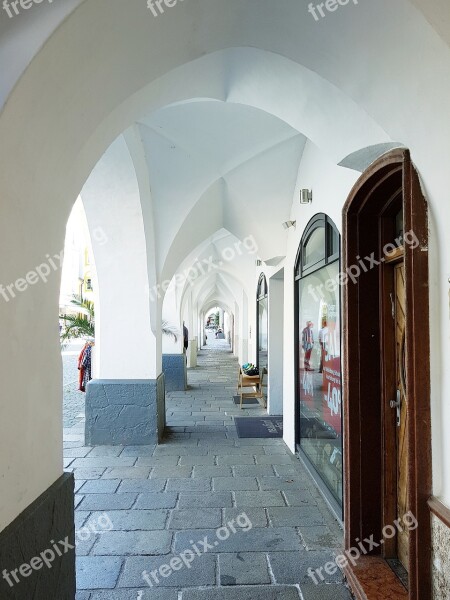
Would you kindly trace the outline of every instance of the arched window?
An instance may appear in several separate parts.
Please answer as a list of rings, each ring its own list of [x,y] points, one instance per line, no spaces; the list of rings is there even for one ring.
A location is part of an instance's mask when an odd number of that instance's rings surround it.
[[[268,369],[268,287],[266,278],[264,274],[261,274],[259,280],[257,290],[257,338],[258,344],[257,361],[257,365],[260,371],[265,368]]]
[[[267,297],[268,293],[268,289],[267,282],[266,278],[264,274],[261,274],[259,279],[257,291],[257,300],[263,299],[263,298]]]
[[[339,259],[340,255],[340,238],[338,230],[330,218],[322,212],[311,219],[304,231],[297,256],[296,269],[296,279],[303,277]]]
[[[296,426],[298,451],[314,468],[318,481],[334,502],[338,511],[342,510],[342,425],[341,392],[341,355],[340,278],[340,235],[332,220],[322,213],[314,216],[305,228],[299,248],[295,267],[296,357]]]

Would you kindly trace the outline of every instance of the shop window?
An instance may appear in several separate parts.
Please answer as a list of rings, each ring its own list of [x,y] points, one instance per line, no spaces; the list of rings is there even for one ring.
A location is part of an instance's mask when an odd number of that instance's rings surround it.
[[[297,398],[296,423],[298,451],[311,463],[319,479],[342,510],[343,489],[341,369],[341,331],[339,270],[340,264],[340,236],[334,224],[325,214],[319,214],[314,217],[305,229],[300,246],[296,264],[295,277],[297,322],[296,326]]]
[[[257,294],[257,334],[258,344],[257,365],[260,371],[264,368],[268,369],[268,289],[266,277],[262,274],[261,274],[258,285]]]

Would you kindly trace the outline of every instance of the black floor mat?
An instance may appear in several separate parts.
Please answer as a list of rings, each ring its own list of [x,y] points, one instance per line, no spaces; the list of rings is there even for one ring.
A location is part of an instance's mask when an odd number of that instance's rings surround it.
[[[282,438],[283,434],[283,417],[262,417],[258,418],[254,417],[235,417],[234,421],[236,426],[237,432],[239,438]]]
[[[248,404],[259,404],[258,400],[255,398],[243,398],[243,405]],[[233,400],[236,405],[240,405],[240,396],[235,396],[234,395]]]

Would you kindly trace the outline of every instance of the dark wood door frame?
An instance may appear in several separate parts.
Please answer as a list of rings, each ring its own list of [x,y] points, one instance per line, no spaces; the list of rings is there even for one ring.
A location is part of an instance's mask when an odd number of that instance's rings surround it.
[[[382,589],[388,598],[407,598],[411,600],[429,600],[431,596],[431,546],[430,515],[427,503],[431,494],[431,426],[430,403],[428,259],[428,210],[417,173],[411,161],[408,150],[400,149],[385,154],[368,168],[355,185],[343,209],[343,271],[380,248],[383,214],[389,201],[400,197],[404,214],[404,232],[413,231],[419,241],[417,247],[405,244],[404,262],[405,266],[406,318],[405,344],[406,354],[406,390],[408,401],[408,483],[409,509],[418,521],[418,528],[409,532],[409,588],[407,593],[386,565],[383,544],[373,549],[355,565],[345,568],[348,580],[357,598],[378,598]],[[344,514],[346,550],[358,545],[357,541],[372,537],[376,541],[381,540],[383,527],[394,523],[385,522],[390,510],[385,507],[386,483],[384,472],[386,444],[384,425],[386,410],[383,394],[383,366],[382,355],[383,329],[380,325],[383,304],[380,299],[383,287],[382,269],[374,268],[361,274],[355,283],[349,282],[343,289],[343,339],[344,471],[345,491]],[[386,588],[386,578],[391,580]]]

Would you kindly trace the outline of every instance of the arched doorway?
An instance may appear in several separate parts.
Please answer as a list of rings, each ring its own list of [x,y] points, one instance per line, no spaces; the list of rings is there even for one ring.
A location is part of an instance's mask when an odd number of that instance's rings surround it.
[[[366,171],[353,188],[343,212],[344,273],[347,277],[343,298],[344,334],[345,537],[347,551],[363,540],[371,540],[358,560],[346,567],[348,578],[358,598],[370,597],[370,591],[383,585],[390,598],[430,599],[430,517],[427,504],[431,491],[428,271],[428,232],[427,205],[422,193],[418,176],[406,150],[396,150],[381,157]]]
[[[295,267],[296,395],[296,447],[338,515],[342,514],[343,491],[342,454],[341,362],[341,330],[339,273],[340,261],[340,237],[337,228],[327,215],[321,213],[314,216],[305,228],[300,244]]]

